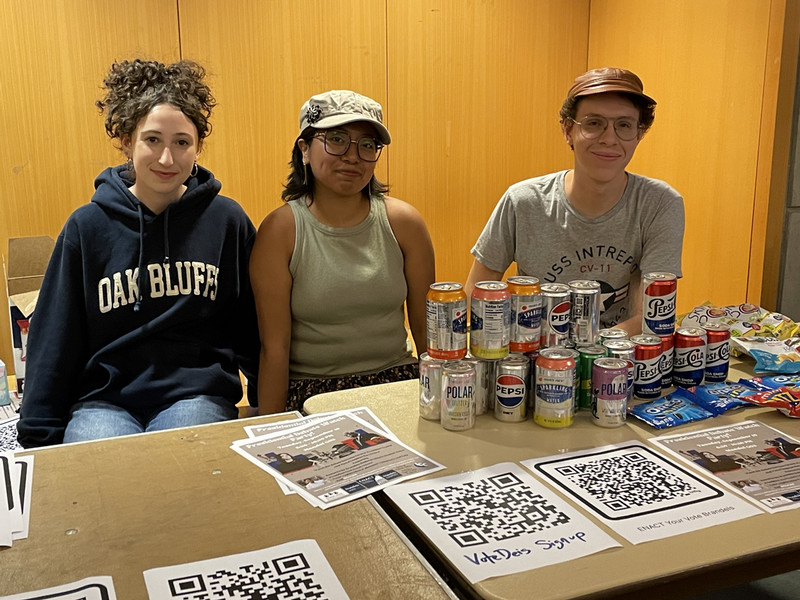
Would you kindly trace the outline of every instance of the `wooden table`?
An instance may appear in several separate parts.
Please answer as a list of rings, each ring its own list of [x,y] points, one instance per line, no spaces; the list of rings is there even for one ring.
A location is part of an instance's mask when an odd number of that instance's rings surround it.
[[[284,496],[274,479],[228,448],[232,441],[247,437],[242,426],[288,417],[272,416],[35,450],[30,536],[0,551],[0,596],[47,588],[92,576],[111,575],[119,599],[147,599],[143,570],[266,548],[297,539],[315,539],[351,598],[355,600],[365,598],[448,598],[447,594],[366,498],[322,511],[295,495]]]
[[[679,598],[800,568],[800,509],[774,514],[767,514],[634,546],[617,535],[622,547],[567,562],[513,575],[489,579],[472,585],[464,580],[402,513],[396,512],[392,515],[447,580],[463,594],[495,599],[532,598],[533,589],[537,600],[562,600],[580,598]],[[527,421],[519,423],[498,422],[492,415],[479,416],[474,429],[462,432],[445,431],[438,423],[424,420],[418,417],[418,382],[406,381],[320,395],[306,401],[305,410],[310,413],[367,406],[407,445],[449,467],[428,477],[437,477],[480,468],[501,462],[524,460],[633,440],[645,440],[655,435],[693,431],[754,418],[800,439],[800,421],[786,418],[773,409],[749,408],[676,428],[658,431],[631,417],[622,428],[606,429],[593,425],[588,411],[580,411],[571,427],[563,429],[546,429]],[[750,364],[735,361],[731,379],[752,375]],[[393,506],[384,495],[379,495],[390,511]]]

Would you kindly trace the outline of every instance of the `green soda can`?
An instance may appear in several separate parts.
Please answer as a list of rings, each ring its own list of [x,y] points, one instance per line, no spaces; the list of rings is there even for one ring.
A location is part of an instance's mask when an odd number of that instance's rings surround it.
[[[600,345],[581,345],[577,347],[579,353],[578,370],[580,379],[579,396],[578,405],[580,409],[591,409],[592,401],[592,377],[593,367],[595,359],[606,356],[606,348]]]

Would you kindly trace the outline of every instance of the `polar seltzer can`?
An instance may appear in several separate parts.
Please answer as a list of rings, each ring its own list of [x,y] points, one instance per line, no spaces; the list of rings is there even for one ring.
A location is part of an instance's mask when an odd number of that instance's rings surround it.
[[[669,334],[664,336],[660,336],[662,341],[662,355],[660,364],[660,368],[662,380],[662,391],[672,386],[673,381],[672,370],[673,372],[674,349],[674,334]]]
[[[507,283],[510,294],[511,308],[510,351],[523,353],[537,350],[540,346],[542,306],[541,290],[538,278],[523,276],[507,277]]]
[[[453,282],[438,282],[430,285],[426,298],[427,352],[432,358],[443,359],[459,359],[465,357],[467,350],[467,304],[466,295],[460,283]]]
[[[541,284],[543,307],[542,305],[541,348],[565,346],[569,339],[571,297],[569,285],[556,283]]]
[[[642,309],[643,313],[642,326],[642,333],[657,335],[667,335],[675,332],[677,278],[675,274],[664,272],[652,272],[642,275]]]
[[[574,387],[576,365],[574,360],[566,348],[548,348],[541,350],[536,362],[536,379],[534,413],[533,421],[542,427],[555,428],[563,428],[571,425],[573,421],[574,411],[573,405],[575,396]]]
[[[442,427],[447,430],[456,431],[466,430],[475,426],[475,410],[474,393],[476,384],[475,369],[473,365],[466,361],[446,361],[442,367],[441,398],[441,407],[440,418]]]
[[[599,320],[601,309],[601,301],[600,296],[601,288],[599,282],[590,280],[574,280],[569,283],[571,298],[570,321],[570,344],[574,346],[578,344],[594,343],[597,337],[599,329]]]
[[[654,399],[660,397],[662,389],[661,367],[660,362],[662,354],[662,340],[659,336],[644,334],[631,336],[630,341],[635,344],[634,355],[634,366],[633,397],[639,399]]]
[[[494,414],[497,419],[501,421],[513,422],[524,421],[527,415],[528,398],[531,390],[530,361],[528,357],[520,354],[512,354],[498,361],[496,367],[496,380]]]
[[[476,386],[474,391],[474,395],[476,408],[476,415],[481,415],[493,409],[494,403],[495,375],[495,366],[497,361],[481,359],[468,354],[464,361],[470,362],[475,367],[476,375]]]
[[[484,359],[498,359],[508,355],[509,351],[510,323],[510,294],[506,283],[497,281],[483,281],[475,284],[472,293],[470,307],[471,316],[470,351],[474,356]]]
[[[602,427],[618,427],[624,425],[626,419],[628,394],[627,381],[628,361],[616,358],[600,358],[594,361],[592,378],[593,384],[592,411],[592,419],[595,424]]]
[[[419,389],[420,391],[419,408],[420,416],[425,419],[437,421],[440,419],[441,405],[441,389],[442,367],[444,361],[430,357],[428,353],[424,353],[419,357],[420,383]]]
[[[706,331],[707,339],[707,345],[704,382],[709,383],[713,383],[726,382],[729,368],[729,354],[730,330],[728,325],[721,323],[708,323],[702,327]]]
[[[675,333],[673,372],[673,384],[678,387],[688,388],[699,385],[703,382],[705,370],[707,336],[704,329],[693,327],[678,328]]]
[[[576,348],[579,354],[578,370],[580,383],[578,399],[578,407],[581,409],[590,409],[592,404],[592,396],[593,392],[592,383],[592,379],[593,365],[596,358],[606,357],[606,349],[600,345],[581,345]]]
[[[632,399],[633,389],[633,384],[635,371],[634,367],[635,351],[635,343],[627,339],[616,339],[607,341],[602,344],[606,349],[607,356],[617,358],[621,358],[627,360],[629,365],[628,388],[629,400]]]
[[[619,328],[605,328],[599,330],[597,338],[597,343],[600,344],[607,340],[614,339],[628,339],[628,334],[626,330]]]

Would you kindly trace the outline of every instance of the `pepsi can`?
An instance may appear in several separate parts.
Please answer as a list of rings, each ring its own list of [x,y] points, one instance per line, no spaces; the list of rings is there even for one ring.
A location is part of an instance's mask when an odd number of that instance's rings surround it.
[[[673,372],[673,382],[675,386],[686,388],[699,385],[703,382],[705,370],[707,336],[705,330],[701,328],[689,327],[687,328],[678,328],[675,333]]]
[[[676,274],[664,272],[652,272],[643,274],[642,279],[643,292],[642,297],[642,332],[646,334],[661,335],[671,334],[675,331],[677,278]]]
[[[662,389],[661,366],[660,362],[662,354],[662,338],[654,335],[641,334],[632,336],[629,340],[635,344],[634,355],[634,367],[633,396],[638,399],[654,399],[660,397]]]
[[[556,283],[541,284],[542,296],[542,321],[541,328],[542,334],[540,348],[550,347],[565,346],[569,339],[571,303],[571,297],[569,285]]]
[[[707,336],[707,345],[705,371],[705,376],[704,378],[706,383],[714,383],[725,382],[727,378],[729,367],[729,354],[730,330],[728,325],[721,323],[709,323],[703,326]]]
[[[494,414],[499,421],[513,422],[523,421],[526,419],[528,399],[530,392],[530,359],[526,356],[518,354],[512,354],[500,360],[496,366],[496,378]]]
[[[601,301],[600,297],[601,287],[599,282],[591,280],[577,280],[569,282],[571,299],[570,322],[570,345],[595,343],[599,329],[599,320],[601,309]]]
[[[440,417],[442,428],[453,431],[462,431],[474,427],[475,421],[475,410],[474,393],[476,384],[475,367],[467,361],[446,361],[442,366],[441,397],[441,408]]]
[[[662,341],[662,354],[660,362],[660,368],[662,383],[662,390],[666,389],[672,386],[673,379],[672,370],[673,372],[674,349],[674,334],[668,334],[670,335],[660,336]]]
[[[420,355],[419,359],[420,381],[419,392],[419,408],[420,416],[425,419],[437,421],[440,419],[441,403],[441,389],[442,367],[444,361],[430,357],[427,352]]]

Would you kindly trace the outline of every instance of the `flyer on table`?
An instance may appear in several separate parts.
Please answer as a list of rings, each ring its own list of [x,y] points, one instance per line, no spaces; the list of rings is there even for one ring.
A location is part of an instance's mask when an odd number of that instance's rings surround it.
[[[656,444],[666,449],[684,461],[698,467],[738,493],[742,494],[770,513],[800,507],[800,442],[785,433],[757,421],[745,421],[734,425],[727,425],[690,433],[661,436],[650,439]]]
[[[323,509],[368,495],[388,485],[444,469],[442,465],[418,453],[395,438],[348,411],[338,413],[332,413],[323,419],[299,420],[296,427],[234,442],[232,449],[281,481],[286,483],[312,504]]]

